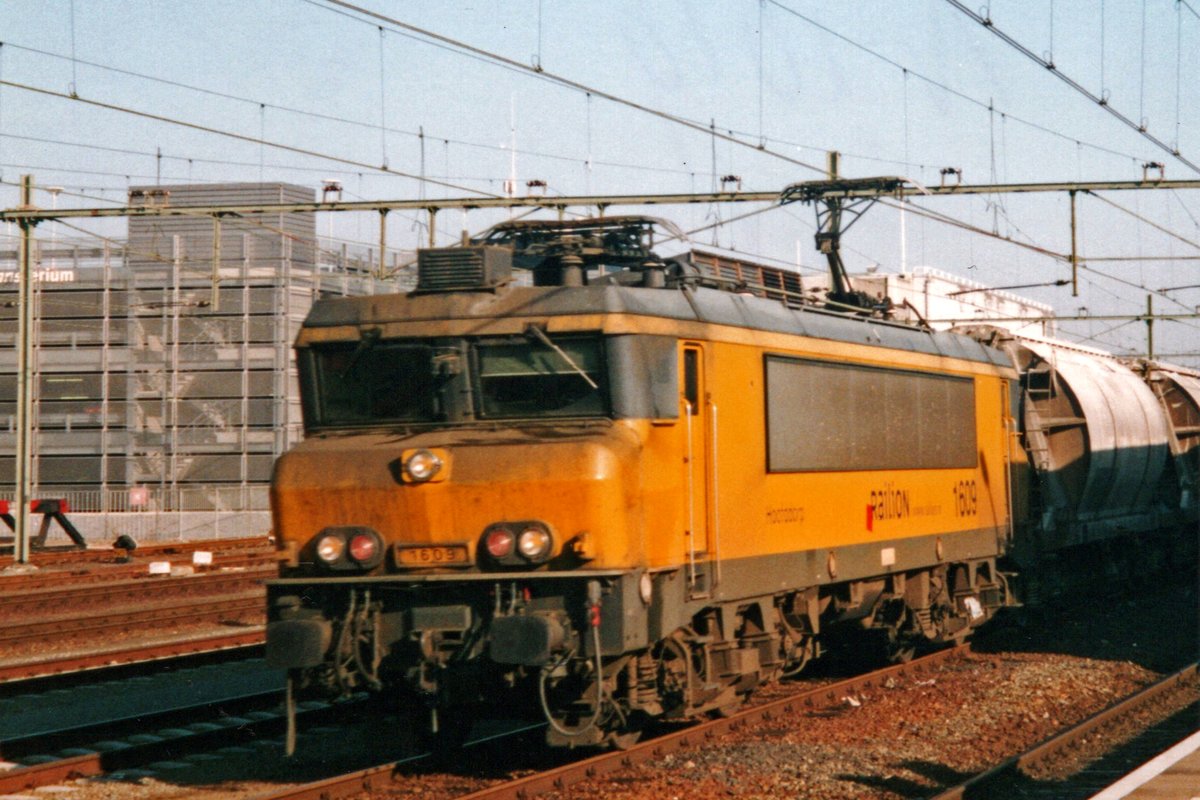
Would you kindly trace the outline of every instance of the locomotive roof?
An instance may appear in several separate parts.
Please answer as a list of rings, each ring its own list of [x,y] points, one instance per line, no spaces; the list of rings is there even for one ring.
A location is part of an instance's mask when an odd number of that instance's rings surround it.
[[[494,291],[395,294],[318,300],[312,308],[304,324],[306,328],[379,325],[397,322],[429,322],[468,319],[525,318],[617,314],[673,319],[810,337],[954,358],[1011,367],[1010,356],[998,349],[988,347],[970,337],[950,332],[937,332],[899,323],[810,308],[791,308],[776,300],[706,288],[680,290],[609,285],[539,287],[510,286]]]

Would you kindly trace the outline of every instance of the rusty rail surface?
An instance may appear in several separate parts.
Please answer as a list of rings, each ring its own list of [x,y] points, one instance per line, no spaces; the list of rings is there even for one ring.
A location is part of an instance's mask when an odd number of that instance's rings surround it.
[[[148,630],[167,625],[183,625],[196,623],[261,622],[265,614],[264,594],[259,588],[251,591],[207,597],[199,604],[194,598],[146,605],[133,609],[129,608],[88,613],[77,612],[27,623],[6,623],[0,630],[0,645],[12,646],[19,643],[60,642],[83,637],[96,638],[98,634],[124,632],[137,629]]]
[[[55,761],[35,766],[12,769],[6,772],[0,772],[0,793],[17,793],[34,789],[38,787],[63,782],[70,779],[101,775],[104,771],[99,752]]]
[[[1197,678],[1200,673],[1200,664],[1193,664],[1135,693],[1026,751],[933,796],[930,800],[969,800],[1000,788],[1016,779],[1018,775],[1061,756],[1084,740],[1103,728],[1125,718],[1152,703],[1160,697]]]
[[[68,674],[151,661],[160,661],[236,649],[252,650],[261,646],[265,639],[263,627],[241,628],[232,633],[209,634],[137,646],[92,650],[85,654],[44,658],[17,663],[0,665],[0,683],[6,683]]]
[[[151,542],[139,544],[135,552],[139,558],[173,554],[185,554],[200,550],[218,551],[226,553],[255,549],[272,550],[269,540],[263,536],[235,538],[164,542]],[[36,566],[114,562],[121,554],[108,547],[83,550],[64,550],[40,551],[31,554],[30,563]],[[13,564],[14,560],[12,554],[0,554],[0,568]]]
[[[62,566],[52,570],[15,574],[0,574],[0,593],[31,591],[46,588],[66,589],[108,581],[148,577],[148,561],[140,560],[130,563],[108,562],[90,562]],[[215,553],[212,566],[206,569],[213,572],[224,570],[248,570],[270,569],[273,573],[277,571],[277,562],[274,553],[263,551],[258,553],[241,551],[230,554]],[[161,559],[166,560],[185,554],[172,554]]]
[[[890,678],[912,676],[958,657],[970,648],[967,644],[919,658],[909,663],[888,667],[865,675],[799,692],[794,695],[751,707],[725,718],[708,721],[645,741],[625,750],[607,752],[543,772],[482,789],[464,796],[459,800],[524,800],[545,792],[561,791],[573,784],[665,756],[670,753],[698,746],[724,734],[776,716],[836,703],[841,696],[882,685]],[[332,800],[381,790],[402,776],[397,771],[400,766],[416,759],[406,759],[324,780],[256,796],[253,800]]]
[[[37,588],[0,594],[0,618],[13,620],[69,610],[95,608],[122,602],[144,601],[148,594],[158,599],[227,594],[253,587],[254,583],[263,581],[275,576],[278,571],[272,566],[260,566],[256,568],[236,571],[215,571],[182,576],[145,577],[134,579],[89,582],[83,585]]]

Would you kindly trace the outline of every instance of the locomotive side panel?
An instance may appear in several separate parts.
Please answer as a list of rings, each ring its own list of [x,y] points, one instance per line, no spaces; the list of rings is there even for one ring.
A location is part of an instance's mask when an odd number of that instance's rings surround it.
[[[941,535],[943,547],[960,547],[959,540],[978,539],[962,553],[995,554],[1008,529],[1006,397],[1009,383],[996,374],[973,374],[962,364],[935,369],[932,360],[911,358],[912,370],[867,363],[825,343],[808,341],[806,350],[722,345],[714,348],[714,396],[723,410],[720,433],[725,469],[716,495],[723,510],[721,559],[766,558],[809,550],[822,552],[819,572],[797,572],[813,583],[829,583],[824,553],[832,548],[867,547],[874,555],[857,557],[872,574],[906,568],[877,545],[926,537],[929,555],[910,564],[936,563],[933,540]],[[747,408],[749,402],[762,403],[762,410]],[[893,364],[903,364],[907,357],[899,353]]]

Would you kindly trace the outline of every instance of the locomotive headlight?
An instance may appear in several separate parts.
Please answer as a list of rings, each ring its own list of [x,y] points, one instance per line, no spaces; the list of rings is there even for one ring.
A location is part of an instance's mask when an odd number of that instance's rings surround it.
[[[333,534],[321,537],[318,541],[316,547],[316,554],[323,561],[328,564],[332,564],[340,559],[346,547],[346,541],[341,537]]]
[[[521,555],[529,561],[538,562],[546,559],[550,554],[552,543],[551,535],[546,531],[537,527],[528,527],[521,532],[517,541],[517,547]]]
[[[430,450],[420,449],[412,453],[404,463],[404,469],[409,478],[414,482],[425,482],[431,480],[441,469],[443,465],[442,459]]]
[[[513,553],[515,541],[515,537],[511,531],[504,527],[497,526],[492,528],[485,534],[484,541],[485,548],[491,557],[498,560],[505,558]]]

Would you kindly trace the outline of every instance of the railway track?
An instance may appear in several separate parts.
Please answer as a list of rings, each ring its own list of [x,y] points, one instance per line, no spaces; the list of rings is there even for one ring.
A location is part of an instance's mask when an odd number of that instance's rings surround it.
[[[0,797],[15,788],[19,792],[73,775],[79,777],[110,773],[190,753],[209,753],[244,742],[248,736],[257,740],[282,730],[282,676],[255,658],[230,659],[230,653],[206,656],[169,666],[124,667],[93,674],[88,682],[73,676],[11,684],[0,697],[0,760],[7,762],[0,770]],[[306,714],[320,716],[321,704],[305,704]]]
[[[0,683],[126,664],[183,657],[210,651],[251,648],[263,644],[264,581],[276,575],[276,566],[263,538],[215,542],[171,543],[137,549],[147,557],[184,562],[185,574],[147,576],[147,562],[111,563],[118,555],[110,551],[37,554],[54,562],[81,558],[28,573],[0,575]],[[216,544],[223,550],[215,555],[212,566],[193,573],[190,554]]]
[[[223,554],[248,553],[255,551],[270,552],[271,547],[267,538],[262,536],[236,538],[169,542],[152,542],[139,544],[135,552],[138,560],[148,560],[175,555],[185,555],[199,550],[218,551]],[[96,564],[116,564],[123,554],[111,548],[90,548],[85,550],[70,549],[41,551],[31,554],[30,563],[38,567]],[[11,553],[1,553],[0,558],[0,569],[11,565],[15,562]]]
[[[193,598],[111,610],[78,611],[30,622],[6,623],[0,630],[0,648],[36,643],[60,643],[73,639],[96,639],[132,631],[201,623],[224,623],[261,624],[263,613],[263,594],[261,589],[207,597],[200,604]]]
[[[274,576],[277,572],[273,566],[259,566],[239,571],[224,571],[191,575],[172,579],[155,579],[142,577],[137,579],[113,580],[111,575],[99,582],[90,581],[81,586],[61,585],[0,594],[0,620],[14,621],[43,613],[48,609],[98,608],[123,603],[142,603],[151,592],[158,600],[166,597],[179,598],[226,594],[243,590]]]
[[[278,693],[265,697],[263,709],[225,707],[224,719],[200,725],[183,724],[201,713],[199,706],[176,717],[140,715],[146,722],[106,723],[82,735],[68,731],[53,733],[66,748],[86,738],[105,740],[62,753],[72,757],[24,767],[20,771],[1,774],[0,792],[27,792],[37,785],[58,782],[68,775],[79,777],[112,773],[132,777],[160,770],[155,760],[172,762],[219,757],[224,763],[240,743],[244,754],[252,741],[260,756],[232,756],[244,760],[230,772],[238,782],[251,781],[244,795],[261,800],[325,800],[367,796],[439,796],[467,798],[528,798],[545,793],[558,793],[584,781],[583,796],[596,796],[597,787],[625,785],[640,764],[700,761],[728,733],[743,738],[767,723],[769,729],[785,726],[799,717],[814,719],[846,715],[848,697],[876,697],[893,687],[931,685],[980,663],[972,657],[957,659],[966,647],[848,680],[796,690],[786,697],[769,700],[729,717],[684,728],[660,727],[660,734],[628,750],[583,757],[577,752],[548,751],[537,744],[536,727],[489,724],[492,735],[474,740],[446,775],[444,763],[394,747],[395,755],[380,751],[379,766],[361,769],[372,760],[346,761],[346,774],[329,778],[324,770],[344,756],[329,756],[335,742],[365,735],[357,730],[375,713],[370,704],[351,706],[344,716],[333,710],[302,715],[301,732],[308,755],[299,764],[281,758],[283,721],[278,712]],[[1076,785],[1057,775],[1077,771],[1068,761],[1091,761],[1086,751],[1059,746],[1057,755],[1042,758],[1029,774],[998,771],[990,790],[976,778],[957,795],[948,790],[940,798],[1083,798]],[[1167,708],[1187,703],[1178,693],[1198,690],[1197,666],[1192,666],[1132,699],[1090,718],[1087,724],[1126,727],[1127,708]],[[1122,763],[1091,764],[1091,787],[1109,783],[1135,759],[1145,760],[1151,753],[1134,754],[1126,747]],[[395,719],[380,718],[366,737],[394,738]],[[34,743],[0,743],[0,756],[43,749]],[[1097,737],[1083,726],[1073,736],[1096,747]],[[296,777],[307,774],[312,783],[295,784]],[[185,784],[205,782],[199,775],[184,779]],[[508,776],[531,772],[516,780]]]
[[[1,742],[6,759],[10,750],[35,762],[0,773],[0,794],[25,792],[72,778],[95,777],[150,764],[163,758],[176,759],[191,753],[203,753],[280,734],[286,723],[281,707],[281,691],[273,691],[228,698],[217,703],[209,703],[152,714],[59,730],[20,740]],[[354,714],[360,698],[346,702],[331,704],[308,704],[300,710],[300,717],[308,724],[336,722]],[[60,756],[31,754],[58,750]]]
[[[222,716],[237,718],[255,718],[262,712],[279,707],[282,693],[277,689],[269,692],[255,692],[231,696],[217,700],[172,708],[152,713],[137,712],[121,718],[45,730],[32,734],[0,739],[0,758],[9,761],[17,761],[41,754],[50,754],[70,749],[84,748],[104,740],[117,741],[160,729],[183,729],[198,722]]]
[[[0,593],[31,591],[50,588],[62,590],[104,582],[146,578],[148,571],[148,561],[137,561],[128,563],[114,563],[106,562],[84,563],[26,573],[12,574],[0,574]],[[276,561],[272,553],[239,553],[229,554],[215,554],[210,572],[243,570],[247,572],[265,570],[276,571]],[[178,558],[178,554],[164,559]]]
[[[594,778],[706,743],[724,734],[755,723],[798,712],[838,704],[843,696],[882,686],[890,679],[913,678],[964,653],[969,647],[964,645],[935,653],[905,664],[890,667],[861,676],[800,691],[787,697],[757,705],[728,716],[659,735],[626,749],[601,753],[517,779],[481,788],[463,796],[463,800],[499,800],[503,798],[522,800],[550,791],[561,791],[578,782]],[[405,768],[425,758],[418,756],[311,783],[257,795],[253,800],[332,800],[384,791],[398,780],[411,780]],[[473,746],[502,746],[491,740],[473,742]]]
[[[263,628],[257,627],[135,646],[125,645],[114,648],[89,649],[86,653],[63,656],[39,657],[33,660],[0,665],[0,684],[88,671],[138,663],[184,658],[233,650],[251,651],[261,647],[264,640]]]
[[[1200,707],[1200,665],[1192,664],[1027,751],[934,796],[933,800],[1063,800],[1089,797],[1138,765],[1159,754],[1196,731],[1197,717]]]

